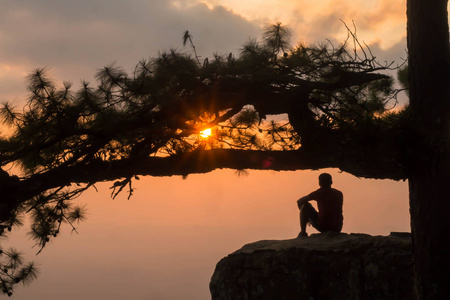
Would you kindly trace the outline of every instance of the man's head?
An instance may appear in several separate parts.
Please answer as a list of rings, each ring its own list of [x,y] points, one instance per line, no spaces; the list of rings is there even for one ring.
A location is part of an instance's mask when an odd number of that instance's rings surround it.
[[[319,175],[319,183],[320,187],[331,187],[332,183],[332,176],[330,174],[326,173],[323,173]]]

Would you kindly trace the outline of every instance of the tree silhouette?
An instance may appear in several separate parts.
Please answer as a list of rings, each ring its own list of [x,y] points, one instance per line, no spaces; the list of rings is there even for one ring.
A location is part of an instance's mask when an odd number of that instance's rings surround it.
[[[125,189],[132,195],[132,183],[139,175],[166,176],[208,172],[217,168],[291,170],[335,167],[358,176],[374,178],[406,179],[416,153],[410,149],[416,145],[411,129],[411,109],[394,110],[397,92],[392,86],[393,80],[382,72],[397,67],[392,64],[379,64],[369,48],[359,43],[354,31],[348,30],[348,38],[339,46],[329,42],[308,46],[302,44],[289,49],[289,31],[278,23],[266,29],[262,42],[251,40],[243,46],[239,55],[216,56],[200,65],[198,57],[172,50],[163,53],[153,59],[140,62],[131,74],[112,64],[97,73],[98,87],[93,87],[85,81],[77,92],[66,81],[60,89],[46,75],[45,69],[38,69],[28,77],[29,100],[20,112],[11,103],[5,103],[0,111],[3,122],[10,127],[10,135],[0,140],[0,165],[4,168],[12,165],[15,175],[4,171],[0,174],[0,191],[2,195],[0,206],[0,227],[3,234],[19,223],[22,215],[29,213],[32,217],[31,235],[42,249],[50,239],[58,235],[61,224],[67,223],[75,229],[74,224],[84,218],[83,210],[70,202],[99,181],[113,181],[113,198]],[[189,42],[195,51],[191,35],[186,31],[182,42]],[[200,132],[210,127],[213,133],[210,137],[201,137]],[[11,294],[14,282],[8,281],[3,290]],[[0,274],[0,278],[6,282],[8,274]],[[272,120],[271,115],[282,115]]]
[[[25,264],[22,257],[22,254],[16,250],[11,248],[7,251],[0,250],[0,252],[2,259],[0,262],[0,287],[3,293],[12,296],[13,286],[19,283],[21,283],[25,285],[28,284],[37,277],[37,270],[32,262]]]
[[[448,256],[450,249],[450,223],[448,217],[450,211],[448,183],[450,178],[450,54],[448,15],[448,0],[442,0],[430,2],[420,0],[408,0],[407,10],[408,18],[408,34],[410,105],[412,114],[411,131],[414,138],[410,153],[412,159],[408,165],[408,176],[410,196],[411,225],[413,238],[417,293],[419,299],[450,299],[450,289],[448,282],[450,275],[450,260]]]
[[[25,107],[19,111],[11,103],[5,103],[0,111],[2,121],[11,133],[0,140],[0,166],[13,166],[14,175],[1,170],[0,189],[2,200],[0,207],[0,230],[3,235],[19,222],[23,214],[30,214],[32,219],[30,235],[42,249],[50,239],[57,236],[62,224],[67,223],[75,229],[74,223],[84,218],[83,210],[70,202],[98,181],[114,181],[112,197],[126,189],[132,194],[132,182],[138,175],[167,176],[206,172],[219,168],[292,170],[328,167],[339,167],[359,175],[387,178],[404,178],[403,171],[394,159],[395,153],[383,148],[383,163],[379,159],[368,168],[361,166],[373,158],[366,155],[374,150],[368,134],[383,137],[398,125],[399,114],[386,113],[386,106],[395,96],[391,78],[378,72],[388,69],[391,65],[380,65],[366,47],[361,46],[352,31],[343,45],[335,46],[329,42],[317,45],[289,48],[289,30],[277,24],[266,29],[262,43],[252,39],[244,45],[238,57],[217,55],[207,63],[200,64],[196,52],[195,57],[173,50],[166,52],[151,60],[140,62],[131,75],[113,64],[97,72],[98,87],[93,87],[85,81],[79,90],[73,92],[71,83],[64,82],[60,89],[46,75],[45,69],[38,69],[28,77],[29,98]],[[11,274],[5,271],[1,276],[5,293],[11,293],[14,281],[7,281]],[[284,121],[267,120],[267,115],[285,114]],[[212,127],[212,136],[205,138],[198,133]],[[35,273],[30,264],[21,281]],[[183,42],[189,41],[195,52],[191,36],[186,30]],[[366,154],[354,157],[355,152],[368,150]],[[362,140],[367,140],[368,145],[358,146]],[[348,50],[349,42],[358,48]]]

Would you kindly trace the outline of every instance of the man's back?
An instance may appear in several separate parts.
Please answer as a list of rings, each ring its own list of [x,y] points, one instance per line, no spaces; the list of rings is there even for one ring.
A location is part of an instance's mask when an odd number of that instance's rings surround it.
[[[343,201],[343,194],[339,190],[329,187],[322,187],[312,193],[308,196],[317,201],[318,211],[318,225],[322,231],[341,231],[343,223],[343,215],[342,211]]]

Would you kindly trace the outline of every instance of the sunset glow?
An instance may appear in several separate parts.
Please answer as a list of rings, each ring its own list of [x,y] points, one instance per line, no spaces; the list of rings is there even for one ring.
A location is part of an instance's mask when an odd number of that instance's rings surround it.
[[[203,138],[207,138],[211,136],[212,132],[211,128],[207,128],[209,129],[206,129],[200,132],[200,136]]]
[[[405,29],[406,15],[403,10],[406,5],[406,0],[385,1],[387,0],[374,1],[358,0],[354,2],[339,1],[339,6],[335,1],[327,0],[312,3],[305,0],[288,0],[281,2],[265,0],[246,1],[228,0],[187,0],[175,2],[187,4],[187,6],[202,3],[212,10],[218,7],[222,7],[260,26],[264,26],[270,23],[281,22],[293,29],[293,42],[302,41],[308,43],[319,41],[325,38],[331,38],[340,41],[346,37],[347,32],[342,22],[352,26],[353,21],[358,29],[358,36],[369,45],[376,44],[383,49],[387,49],[400,42],[405,36]],[[330,28],[325,32],[323,28]]]

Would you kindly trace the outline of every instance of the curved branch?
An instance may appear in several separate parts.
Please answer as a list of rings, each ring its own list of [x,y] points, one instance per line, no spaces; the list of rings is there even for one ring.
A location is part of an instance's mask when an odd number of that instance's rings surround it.
[[[240,170],[244,169],[263,170],[290,171],[329,168],[338,168],[343,171],[349,172],[356,176],[373,178],[401,180],[406,178],[404,171],[393,161],[386,160],[377,162],[346,160],[336,156],[332,156],[329,152],[320,155],[303,150],[281,151],[271,151],[228,149],[215,149],[211,150],[197,150],[192,152],[166,157],[149,157],[141,159],[127,159],[111,161],[93,161],[86,165],[82,165],[58,168],[41,174],[34,175],[16,184],[22,186],[16,190],[22,191],[19,197],[24,200],[43,191],[64,186],[68,186],[72,183],[90,183],[102,181],[111,181],[123,178],[129,178],[136,175],[159,176],[184,176],[197,173],[207,173],[217,169],[227,168]]]

